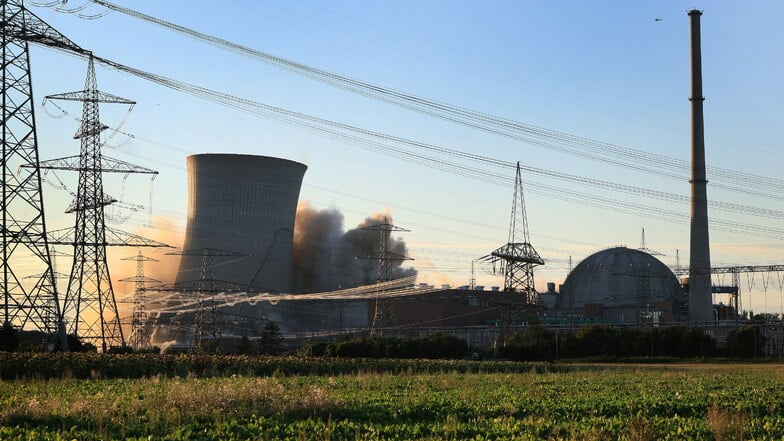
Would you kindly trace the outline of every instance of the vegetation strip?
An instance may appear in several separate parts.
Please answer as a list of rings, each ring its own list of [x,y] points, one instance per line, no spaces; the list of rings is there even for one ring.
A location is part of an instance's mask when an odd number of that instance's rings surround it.
[[[364,372],[340,375],[195,377],[169,378],[162,376],[134,379],[79,379],[17,380],[0,382],[0,440],[78,439],[83,440],[138,439],[174,440],[283,439],[514,439],[521,440],[544,439],[781,439],[784,434],[784,366],[703,365],[698,368],[655,367],[545,373],[471,373],[467,372],[391,373]]]
[[[468,360],[456,360],[346,359],[324,358],[208,355],[182,354],[178,355],[140,354],[60,353],[0,353],[0,379],[8,380],[21,379],[52,379],[73,378],[77,379],[148,378],[157,376],[172,377],[213,377],[237,375],[249,376],[294,375],[334,375],[364,373],[380,373],[403,374],[448,372],[471,373],[516,373],[534,371],[543,372],[562,369],[558,366],[544,363],[523,363],[504,361],[489,361],[480,363]]]

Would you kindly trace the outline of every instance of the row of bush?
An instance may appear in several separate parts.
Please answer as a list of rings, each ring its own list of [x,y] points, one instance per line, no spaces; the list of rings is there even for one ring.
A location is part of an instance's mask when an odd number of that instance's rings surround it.
[[[710,357],[733,358],[747,358],[764,357],[766,340],[758,327],[749,325],[730,331],[725,344],[719,348],[714,337],[706,333],[702,328],[682,326],[639,328],[618,328],[608,325],[591,325],[580,328],[576,333],[558,332],[539,326],[532,325],[519,332],[511,334],[491,348],[469,348],[465,341],[453,336],[438,334],[422,338],[360,337],[347,337],[334,342],[318,342],[307,345],[304,349],[305,355],[352,358],[411,358],[460,359],[479,355],[488,358],[496,358],[520,361],[553,361],[559,359],[599,358],[608,359],[639,357],[666,359],[671,358],[703,358]]]
[[[468,345],[463,340],[453,336],[442,334],[435,334],[421,338],[412,338],[406,339],[376,336],[355,338],[345,337],[335,342],[316,342],[308,345],[303,349],[307,355],[352,358],[394,358],[413,359],[418,358],[441,359],[461,359],[466,358],[469,351]]]
[[[541,363],[523,363],[504,361],[490,361],[479,363],[468,360],[423,360],[351,358],[316,358],[300,356],[247,356],[225,355],[183,354],[176,355],[156,354],[107,354],[88,352],[82,353],[0,352],[0,380],[29,379],[93,379],[170,377],[182,377],[274,376],[336,375],[366,373],[431,373],[448,372],[471,373],[485,372],[490,373],[552,372],[565,369],[556,365]]]
[[[495,349],[498,357],[514,360],[528,360],[551,361],[556,359],[596,357],[603,358],[652,357],[693,358],[712,357],[745,358],[764,357],[766,340],[758,327],[749,325],[743,326],[729,332],[726,342],[723,346],[719,347],[714,337],[706,333],[702,328],[682,326],[656,327],[635,329],[629,328],[617,328],[607,325],[592,325],[583,327],[574,333],[560,333],[538,326],[528,326],[522,332],[513,334],[504,340],[504,345]]]
[[[44,351],[59,350],[59,342],[42,332],[38,331],[20,331],[6,324],[0,327],[0,352],[37,352]],[[94,345],[81,341],[76,335],[70,334],[67,337],[67,343],[71,352],[96,352],[97,349]]]
[[[308,356],[349,358],[446,359],[458,359],[483,357],[506,359],[517,361],[552,361],[560,359],[653,357],[658,358],[703,358],[707,357],[752,358],[765,356],[765,338],[758,327],[750,325],[743,326],[729,332],[725,344],[719,348],[715,339],[701,328],[682,326],[639,328],[616,328],[609,325],[591,325],[580,328],[576,333],[558,332],[539,326],[532,325],[517,333],[511,334],[491,348],[469,348],[466,342],[454,336],[437,334],[421,338],[363,337],[346,336],[333,342],[318,342],[307,344],[303,351]],[[250,355],[277,355],[283,353],[282,338],[278,329],[271,329],[266,337],[252,342],[245,338],[238,343],[236,353]],[[74,336],[69,336],[69,347],[75,352],[93,349],[82,345]],[[0,352],[9,350],[7,335],[1,335],[6,344],[0,345]]]

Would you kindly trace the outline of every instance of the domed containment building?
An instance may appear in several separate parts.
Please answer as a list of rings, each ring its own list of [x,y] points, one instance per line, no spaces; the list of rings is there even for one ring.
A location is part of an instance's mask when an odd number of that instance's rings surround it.
[[[292,245],[295,216],[302,180],[307,167],[301,163],[273,157],[233,154],[198,154],[187,157],[188,179],[188,220],[183,252],[194,254],[182,256],[176,280],[177,284],[199,280],[203,256],[198,255],[201,250],[213,250],[207,253],[234,253],[241,256],[228,257],[212,256],[211,275],[214,279],[240,285],[246,285],[274,292],[292,292]]]
[[[621,247],[615,247],[597,252],[580,262],[568,276],[561,288],[557,299],[556,308],[561,314],[605,321],[630,322],[669,322],[686,321],[688,317],[687,299],[675,275],[667,266],[652,255],[643,251]]]

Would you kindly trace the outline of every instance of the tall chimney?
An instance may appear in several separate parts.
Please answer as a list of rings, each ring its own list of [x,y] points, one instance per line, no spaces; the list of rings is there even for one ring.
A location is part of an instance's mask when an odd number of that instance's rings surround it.
[[[691,73],[692,93],[690,99],[692,107],[692,147],[691,198],[690,260],[689,283],[689,320],[695,322],[705,322],[714,320],[712,304],[708,218],[707,205],[707,185],[705,159],[702,81],[700,24],[701,11],[689,10],[691,29]]]

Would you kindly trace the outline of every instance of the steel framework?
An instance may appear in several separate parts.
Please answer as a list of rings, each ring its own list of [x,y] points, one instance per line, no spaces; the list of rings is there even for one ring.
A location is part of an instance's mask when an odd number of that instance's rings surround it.
[[[134,101],[98,91],[96,80],[93,57],[89,55],[87,74],[84,90],[47,96],[50,100],[82,101],[83,105],[81,124],[73,139],[80,139],[80,155],[41,162],[38,168],[79,171],[76,198],[66,212],[77,214],[73,230],[55,231],[51,243],[73,246],[73,262],[62,310],[63,321],[67,322],[68,332],[77,335],[85,341],[99,345],[104,352],[113,347],[122,347],[126,344],[121,324],[106,257],[106,246],[132,246],[163,247],[167,245],[119,231],[106,229],[104,207],[118,201],[104,192],[102,172],[157,174],[155,171],[102,156],[100,135],[107,127],[99,121],[99,103],[112,103],[134,105]]]
[[[2,242],[0,253],[0,272],[2,276],[2,322],[3,327],[32,328],[42,331],[51,336],[57,334],[59,345],[65,349],[67,345],[45,222],[35,118],[28,42],[35,42],[79,53],[86,52],[26,9],[22,0],[0,0],[2,51],[2,98],[0,123],[2,127],[2,155],[0,162],[3,195],[0,199],[0,235]]]
[[[147,298],[145,288],[147,283],[155,283],[160,281],[150,278],[144,276],[144,262],[157,261],[156,259],[145,257],[140,250],[136,256],[124,258],[121,260],[130,261],[137,261],[135,277],[121,279],[120,282],[134,282],[135,286],[133,301],[134,306],[131,321],[131,333],[129,339],[129,346],[135,350],[148,350],[152,348],[150,337],[148,318],[146,307]]]
[[[732,286],[736,288],[733,292],[729,292],[731,298],[730,302],[735,309],[736,314],[739,314],[741,306],[740,301],[740,273],[750,274],[757,273],[773,273],[780,274],[784,273],[784,265],[758,265],[756,266],[740,266],[712,267],[706,272],[710,275],[725,274],[730,274],[732,279]],[[688,268],[675,268],[674,273],[678,275],[691,275],[693,272]],[[691,276],[689,282],[691,285]],[[710,280],[707,281],[710,285]]]
[[[410,230],[398,227],[390,223],[387,217],[384,217],[383,222],[378,224],[362,228],[362,230],[371,231],[379,231],[380,236],[379,243],[379,250],[377,255],[364,258],[378,261],[378,269],[377,282],[379,283],[391,281],[391,262],[398,261],[413,260],[413,259],[391,251],[390,246],[390,240],[391,232],[409,232]],[[393,300],[386,298],[377,297],[374,303],[374,314],[370,329],[370,335],[382,335],[384,329],[394,326],[395,322]]]
[[[647,247],[647,244],[645,230],[646,229],[642,228],[640,244],[639,251],[642,251],[653,256],[663,256],[665,255],[661,253],[651,249]]]
[[[221,337],[221,315],[218,310],[220,305],[214,299],[215,294],[224,290],[235,291],[240,291],[248,287],[215,279],[214,265],[214,258],[219,257],[225,258],[232,257],[247,257],[247,255],[229,251],[206,248],[202,249],[185,250],[175,253],[168,253],[169,255],[192,256],[201,256],[201,261],[199,278],[196,282],[196,289],[197,301],[194,313],[194,325],[192,350],[197,351],[204,351],[205,324],[210,324],[213,342],[217,343]],[[193,290],[193,282],[185,282],[180,284],[175,284],[170,290]],[[209,306],[211,315],[211,322],[205,322],[204,318],[205,312],[205,306]],[[168,290],[164,288],[159,290]]]
[[[537,305],[539,300],[534,281],[534,266],[544,265],[544,261],[530,243],[520,168],[521,163],[517,162],[515,185],[509,231],[508,243],[500,247],[479,259],[493,264],[500,263],[501,269],[504,274],[504,291],[512,293],[519,293],[521,297],[519,303],[526,305]]]

